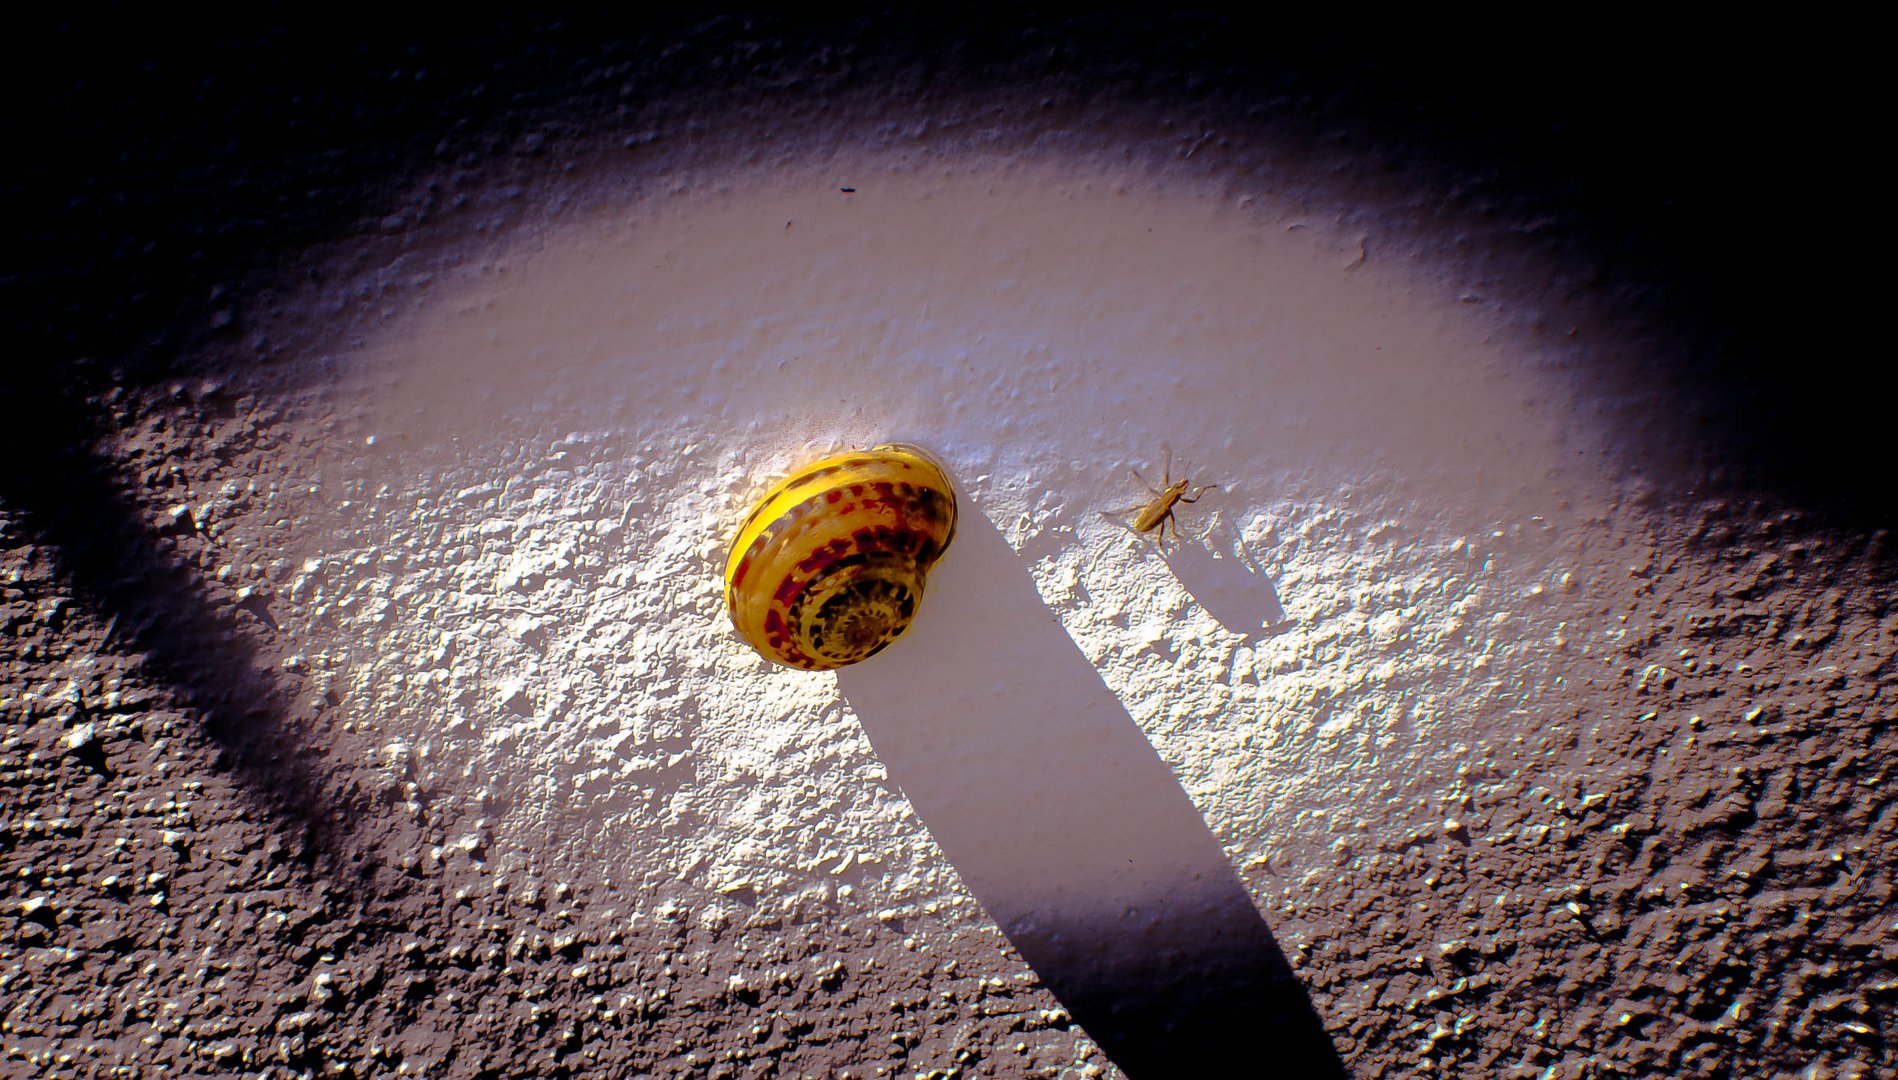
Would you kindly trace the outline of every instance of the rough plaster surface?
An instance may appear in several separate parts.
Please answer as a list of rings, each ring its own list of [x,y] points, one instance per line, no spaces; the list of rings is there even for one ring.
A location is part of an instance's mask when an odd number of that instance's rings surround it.
[[[140,515],[106,540],[143,558],[134,582],[38,542],[29,512],[0,506],[5,535],[4,1053],[27,1073],[248,1070],[273,1075],[1170,1076],[1222,1061],[1259,1076],[1308,1033],[1271,1012],[1308,1006],[1326,1030],[1296,1051],[1354,1076],[1884,1075],[1895,987],[1889,774],[1897,623],[1883,544],[1719,477],[1672,427],[1697,412],[1596,290],[1517,220],[1451,227],[1306,155],[1138,112],[1056,110],[1007,97],[799,114],[740,110],[639,131],[605,153],[584,137],[486,167],[419,173],[370,233],[307,251],[300,285],[219,316],[239,330],[172,384],[95,391],[107,483]],[[772,668],[730,634],[718,589],[724,546],[754,497],[799,460],[891,438],[922,443],[950,465],[968,518],[908,638],[834,677]],[[1175,474],[1222,486],[1180,513],[1185,539],[1165,552],[1118,523],[1170,454]],[[1221,964],[1284,955],[1295,993],[1252,1000]]]

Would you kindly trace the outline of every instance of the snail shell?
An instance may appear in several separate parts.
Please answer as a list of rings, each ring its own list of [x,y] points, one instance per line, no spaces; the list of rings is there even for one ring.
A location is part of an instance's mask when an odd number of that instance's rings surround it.
[[[768,659],[799,669],[824,670],[859,662],[885,647],[907,628],[923,595],[928,572],[952,540],[957,517],[954,490],[943,467],[918,447],[894,444],[831,456],[802,469],[772,488],[744,522],[733,543],[725,572],[727,606],[738,633]]]

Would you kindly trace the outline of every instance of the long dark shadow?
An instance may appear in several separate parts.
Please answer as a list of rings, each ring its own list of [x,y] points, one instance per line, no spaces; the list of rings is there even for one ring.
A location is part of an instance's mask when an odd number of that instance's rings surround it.
[[[171,525],[155,525],[126,488],[132,481],[89,447],[105,425],[73,390],[59,387],[55,378],[14,378],[5,384],[19,413],[0,433],[0,506],[11,514],[14,540],[45,546],[63,586],[110,628],[106,648],[126,649],[154,682],[171,690],[177,708],[200,717],[201,727],[239,782],[293,835],[300,835],[308,858],[338,855],[364,801],[343,792],[315,759],[323,752],[305,739],[309,708],[260,658],[245,620],[272,624],[264,602],[241,608],[216,602],[188,546],[194,527],[187,513]]]
[[[1215,838],[1169,768],[1043,602],[1027,570],[986,517],[966,507],[953,547],[933,577],[921,614],[906,636],[880,656],[839,674],[839,685],[879,755],[961,877],[1042,979],[1116,1063],[1133,1078],[1234,1075],[1223,1067],[1244,1060],[1272,1075],[1317,1079],[1347,1075],[1311,1003]]]

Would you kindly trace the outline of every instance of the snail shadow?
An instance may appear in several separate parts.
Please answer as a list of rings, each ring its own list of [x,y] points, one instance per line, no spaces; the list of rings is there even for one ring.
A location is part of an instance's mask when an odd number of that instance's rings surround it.
[[[1272,579],[1247,552],[1243,543],[1223,530],[1217,530],[1204,545],[1177,542],[1164,549],[1166,562],[1183,588],[1224,628],[1252,640],[1280,633],[1294,625],[1284,609]]]
[[[1232,1062],[1275,1063],[1284,1075],[1317,1078],[1346,1076],[1311,1003],[1212,833],[1169,768],[1043,602],[1026,567],[987,519],[966,509],[952,550],[932,577],[923,615],[885,654],[839,673],[839,686],[885,765],[962,878],[1040,977],[1116,1064],[1132,1078],[1226,1075]]]

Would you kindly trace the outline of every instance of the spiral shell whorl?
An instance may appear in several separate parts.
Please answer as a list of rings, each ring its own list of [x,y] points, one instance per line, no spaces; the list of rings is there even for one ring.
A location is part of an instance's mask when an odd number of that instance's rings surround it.
[[[741,635],[767,658],[811,671],[840,667],[872,656],[901,634],[916,613],[930,569],[953,538],[956,514],[954,492],[942,467],[916,447],[891,445],[829,457],[800,471],[772,489],[740,529],[726,567],[726,596],[732,620]]]

